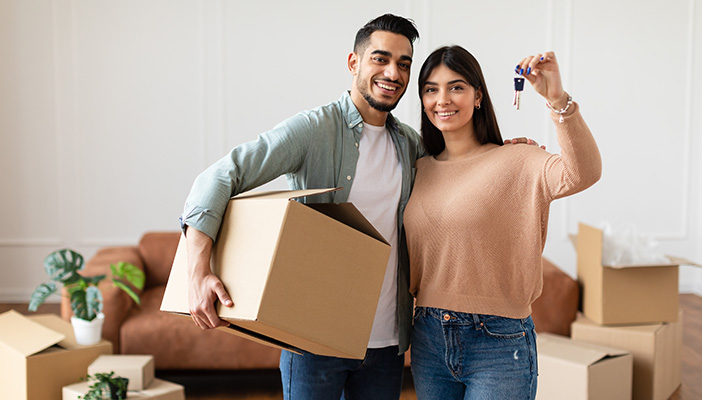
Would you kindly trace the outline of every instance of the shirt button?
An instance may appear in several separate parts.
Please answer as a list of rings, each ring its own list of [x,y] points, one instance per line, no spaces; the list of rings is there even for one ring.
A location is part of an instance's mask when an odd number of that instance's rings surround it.
[[[350,176],[351,175],[347,176],[347,180],[349,181],[353,178]]]
[[[448,314],[444,314],[443,318],[446,322],[447,321],[450,319],[450,315]]]
[[[356,142],[355,145],[358,149],[359,145],[358,142],[357,144]]]

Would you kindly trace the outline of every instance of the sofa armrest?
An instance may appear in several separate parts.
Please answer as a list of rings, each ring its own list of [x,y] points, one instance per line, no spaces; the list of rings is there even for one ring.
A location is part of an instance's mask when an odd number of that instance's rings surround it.
[[[577,281],[572,278],[567,274],[548,260],[543,257],[543,288],[540,297],[536,299],[532,305],[532,316],[537,332],[548,332],[565,336],[570,336],[570,325],[575,320],[578,310],[579,295],[580,291]]]
[[[138,307],[130,297],[123,291],[112,285],[110,265],[120,262],[127,262],[133,264],[144,272],[144,263],[137,246],[123,246],[121,247],[111,247],[100,249],[87,263],[81,274],[85,276],[107,275],[106,279],[102,281],[99,285],[103,298],[103,312],[105,317],[102,334],[103,338],[112,342],[114,354],[120,354],[120,329],[123,322],[133,307]],[[61,314],[64,319],[69,319],[72,314],[70,300],[64,290],[61,306]],[[135,292],[140,295],[141,291],[136,288]]]

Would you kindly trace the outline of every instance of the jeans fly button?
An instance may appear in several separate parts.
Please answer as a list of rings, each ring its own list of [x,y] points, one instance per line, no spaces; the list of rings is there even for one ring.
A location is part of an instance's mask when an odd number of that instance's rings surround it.
[[[443,319],[446,321],[450,320],[450,318],[451,318],[449,314],[444,314]]]

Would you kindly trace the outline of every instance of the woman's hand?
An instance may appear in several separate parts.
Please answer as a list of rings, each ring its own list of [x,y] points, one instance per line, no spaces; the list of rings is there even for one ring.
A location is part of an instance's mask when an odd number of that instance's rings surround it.
[[[525,77],[531,84],[535,91],[545,98],[554,108],[561,109],[565,107],[567,102],[567,95],[563,88],[559,67],[554,52],[547,52],[540,54],[526,57],[516,67],[515,72]]]

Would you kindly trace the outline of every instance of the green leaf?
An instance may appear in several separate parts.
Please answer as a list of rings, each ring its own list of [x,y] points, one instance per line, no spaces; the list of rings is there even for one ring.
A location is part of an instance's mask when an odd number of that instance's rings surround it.
[[[91,321],[93,319],[102,311],[103,298],[101,293],[99,289],[95,286],[89,286],[86,290],[86,300],[88,312]]]
[[[89,321],[94,319],[95,315],[91,318],[89,317],[86,299],[86,292],[82,290],[75,290],[70,293],[71,297],[71,307],[76,317],[82,319]]]
[[[114,263],[110,266],[114,276],[120,279],[125,280],[131,284],[138,289],[143,289],[145,282],[145,275],[143,271],[136,266],[130,263],[124,262],[119,262],[115,265]]]
[[[79,273],[75,272],[71,272],[71,273],[66,274],[61,282],[65,286],[74,284],[79,282],[84,279],[83,278]]]
[[[71,292],[71,306],[76,317],[83,319],[87,321],[92,321],[101,311],[102,313],[103,299],[100,290],[94,286],[90,286],[85,290],[80,290],[76,289]]]
[[[73,296],[73,293],[77,291],[84,291],[87,287],[87,285],[82,281],[75,284],[68,286],[64,286],[69,296]]]
[[[63,282],[73,279],[74,281],[76,279],[74,275],[76,272],[84,268],[84,258],[78,253],[69,249],[61,249],[53,252],[46,257],[44,261],[44,265],[46,273],[52,281]]]
[[[91,284],[97,286],[102,280],[106,278],[106,275],[96,275],[98,276],[88,277],[83,277],[83,278],[89,286]]]
[[[47,283],[44,283],[38,286],[32,294],[30,299],[29,308],[28,306],[29,311],[37,311],[37,308],[52,294],[56,292],[57,288],[55,282],[51,282]]]
[[[117,287],[121,289],[129,295],[137,304],[141,305],[140,299],[139,297],[131,288],[121,281],[113,278],[112,283]]]

